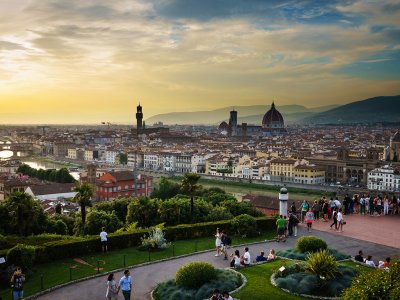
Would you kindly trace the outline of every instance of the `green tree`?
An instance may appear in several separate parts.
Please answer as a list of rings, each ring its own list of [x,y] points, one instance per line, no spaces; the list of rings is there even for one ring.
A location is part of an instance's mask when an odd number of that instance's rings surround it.
[[[103,211],[99,211],[93,210],[87,214],[87,218],[84,229],[85,234],[98,234],[103,226],[107,228],[107,232],[111,233],[122,227],[122,224],[116,215],[115,212],[109,213]]]
[[[81,209],[81,219],[82,225],[84,225],[86,220],[86,208],[87,206],[91,206],[91,201],[93,194],[93,189],[91,185],[87,183],[82,184],[78,182],[73,190],[78,193],[75,196],[73,200],[79,204]]]
[[[47,225],[46,232],[48,233],[52,233],[62,235],[67,235],[68,233],[68,228],[66,224],[66,223],[61,220],[59,220],[49,219]]]
[[[43,232],[47,224],[47,217],[39,203],[36,201],[29,195],[22,192],[14,192],[4,203],[4,208],[7,212],[8,216],[7,221],[6,228],[8,228],[8,234],[13,233],[21,235],[39,234]]]
[[[134,198],[132,202],[128,205],[128,212],[126,220],[127,224],[134,223],[132,222],[137,222],[139,227],[149,227],[158,224],[159,219],[157,214],[158,208],[157,200],[146,197],[142,197],[138,198]]]
[[[180,191],[180,187],[178,183],[175,183],[171,181],[164,177],[162,177],[158,184],[151,195],[152,198],[156,198],[166,200],[164,199],[169,199],[175,197],[179,192]]]
[[[196,194],[197,190],[201,187],[197,184],[198,180],[199,182],[200,176],[194,173],[186,173],[184,176],[181,184],[183,189],[190,195],[190,200],[191,200],[190,204],[191,210],[191,220],[193,223],[194,205],[194,198]]]
[[[126,165],[128,161],[128,157],[126,153],[120,153],[119,152],[118,157],[120,164]]]
[[[174,198],[165,200],[158,203],[158,214],[160,218],[160,222],[163,223],[167,226],[174,226],[180,224],[189,223],[191,219],[190,218],[190,200],[186,198],[180,198],[176,197]]]

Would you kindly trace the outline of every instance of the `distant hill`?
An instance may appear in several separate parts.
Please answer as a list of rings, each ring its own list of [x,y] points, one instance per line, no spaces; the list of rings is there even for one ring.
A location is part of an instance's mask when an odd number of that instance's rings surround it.
[[[309,116],[308,116],[301,120],[302,123],[327,124],[359,123],[386,122],[400,122],[400,95],[395,96],[380,96],[350,103],[330,110]]]
[[[157,122],[162,122],[165,124],[219,124],[220,122],[229,120],[229,112],[234,108],[238,113],[238,123],[246,122],[249,124],[261,125],[263,115],[270,109],[270,105],[254,105],[252,106],[231,106],[209,111],[181,112],[177,112],[155,115],[145,120],[147,125],[151,125]],[[311,115],[328,110],[338,105],[333,105],[314,108],[309,108],[299,105],[284,105],[276,107],[282,114],[286,123],[292,123]]]

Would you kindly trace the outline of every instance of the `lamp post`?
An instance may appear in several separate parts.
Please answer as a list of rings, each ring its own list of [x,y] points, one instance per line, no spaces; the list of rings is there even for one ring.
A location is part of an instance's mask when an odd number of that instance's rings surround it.
[[[279,214],[283,216],[287,216],[288,208],[288,202],[289,196],[288,191],[285,186],[281,188],[279,195],[279,199],[280,203],[279,208]]]

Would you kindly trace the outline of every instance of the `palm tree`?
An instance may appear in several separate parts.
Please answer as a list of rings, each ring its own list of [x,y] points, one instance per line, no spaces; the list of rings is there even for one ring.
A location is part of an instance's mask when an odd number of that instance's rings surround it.
[[[74,196],[74,200],[79,204],[81,208],[81,212],[82,224],[83,226],[85,224],[86,216],[86,206],[90,206],[91,204],[91,199],[93,195],[93,189],[91,185],[87,183],[82,184],[78,182],[73,190],[78,193]]]
[[[186,190],[190,195],[191,199],[191,221],[193,222],[194,202],[194,197],[197,191],[200,187],[200,186],[196,184],[200,178],[200,176],[194,173],[186,173],[183,178],[182,183],[182,188]]]

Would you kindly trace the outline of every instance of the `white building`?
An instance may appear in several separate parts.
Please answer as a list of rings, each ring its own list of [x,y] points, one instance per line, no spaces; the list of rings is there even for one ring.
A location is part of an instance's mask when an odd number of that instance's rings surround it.
[[[159,160],[159,154],[155,153],[153,153],[147,152],[149,153],[144,153],[143,160],[144,165],[144,169],[149,170],[158,170],[160,169]]]
[[[176,170],[176,155],[172,154],[165,154],[161,157],[163,158],[162,167],[163,165],[163,170],[167,172],[175,172]]]
[[[374,169],[368,173],[368,189],[372,190],[387,191],[400,191],[400,175],[399,171],[388,165],[382,166],[384,167]]]
[[[205,171],[205,158],[204,156],[195,154],[195,155],[192,156],[191,161],[192,171],[190,172],[197,173],[204,173]]]
[[[176,172],[184,174],[187,173],[191,172],[192,168],[192,155],[190,154],[186,154],[182,153],[176,155],[176,168],[175,166]]]
[[[105,153],[105,157],[106,163],[113,164],[119,163],[118,157],[119,151],[115,149],[107,149]]]

